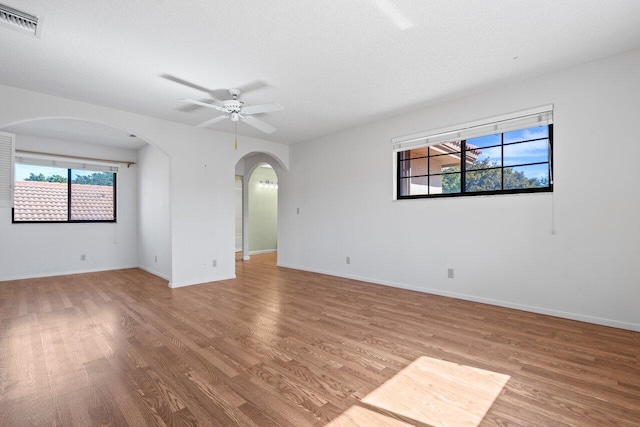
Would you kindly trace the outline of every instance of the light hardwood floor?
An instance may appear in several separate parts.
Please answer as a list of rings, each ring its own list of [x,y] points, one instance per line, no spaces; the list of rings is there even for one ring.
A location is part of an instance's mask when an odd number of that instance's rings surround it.
[[[40,425],[84,426],[89,425],[326,426],[430,425],[509,426],[640,426],[640,333],[616,329],[277,267],[271,254],[237,262],[237,279],[171,290],[163,280],[136,269],[7,282],[0,282],[0,426]]]

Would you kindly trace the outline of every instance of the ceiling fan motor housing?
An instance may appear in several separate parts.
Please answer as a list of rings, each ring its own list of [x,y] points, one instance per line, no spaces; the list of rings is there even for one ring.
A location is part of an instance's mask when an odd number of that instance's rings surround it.
[[[240,89],[228,89],[232,99],[224,101],[222,106],[190,99],[183,100],[189,103],[214,109],[222,112],[226,114],[208,120],[196,126],[199,127],[206,127],[224,120],[229,119],[233,122],[243,121],[245,123],[268,134],[273,133],[277,129],[253,116],[253,114],[259,114],[280,111],[284,109],[279,103],[273,103],[245,106],[244,102],[238,100],[238,96],[242,93]]]
[[[234,112],[238,113],[243,108],[244,104],[243,102],[235,100],[231,100],[227,101],[224,101],[224,108],[226,109],[228,113],[232,113]]]

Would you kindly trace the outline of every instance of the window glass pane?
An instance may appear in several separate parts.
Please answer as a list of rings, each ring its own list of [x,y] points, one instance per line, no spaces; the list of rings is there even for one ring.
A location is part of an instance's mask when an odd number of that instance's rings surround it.
[[[71,201],[71,220],[90,221],[111,221],[115,220],[114,211],[114,173],[108,172],[95,172],[83,170],[72,170]]]
[[[502,155],[500,146],[496,147],[486,148],[481,149],[471,150],[466,152],[467,170],[484,169],[499,166],[501,166]]]
[[[429,146],[429,155],[433,156],[435,155],[453,153],[459,153],[461,150],[461,141],[453,141],[445,143]]]
[[[409,167],[408,176],[428,175],[428,158],[420,158],[418,159],[413,159],[409,161]]]
[[[468,171],[466,173],[465,191],[469,192],[492,191],[501,190],[501,185],[502,174],[501,169],[491,169]]]
[[[545,126],[533,127],[525,129],[512,131],[504,133],[504,143],[516,142],[549,137],[549,129],[548,125],[543,125]]]
[[[398,172],[400,177],[406,177],[410,176],[410,162],[407,160],[403,160],[399,162],[398,169],[399,167]]]
[[[409,195],[409,179],[405,178],[400,178],[398,181],[399,186],[398,187],[398,196],[405,196]]]
[[[513,167],[504,169],[504,189],[510,189],[532,188],[549,187],[549,164],[540,164],[536,165]]]
[[[460,162],[460,153],[453,153],[451,154],[443,154],[430,157],[430,173],[441,173],[444,169],[451,168],[456,168],[459,172]]]
[[[68,198],[67,169],[39,166],[16,164],[15,171],[14,210],[14,221],[68,221]]]
[[[434,175],[430,177],[430,194],[441,194],[460,193],[461,189],[460,183],[461,181],[460,176],[461,178],[461,173],[449,173],[451,174]]]
[[[400,181],[400,187],[399,196],[428,195],[428,177],[424,176],[423,177],[403,178]]]
[[[451,173],[460,172],[460,167],[458,166],[448,166],[442,165],[439,172],[444,173]]]
[[[428,155],[428,151],[427,147],[422,147],[416,149],[408,150],[407,154],[407,158],[410,158],[425,157]]]
[[[508,166],[531,163],[548,162],[549,158],[548,153],[548,139],[540,140],[513,144],[504,146],[504,165]]]
[[[500,193],[506,191],[524,189],[551,189],[549,184],[550,178],[549,169],[551,154],[552,125],[543,125],[524,129],[472,138],[465,141],[453,141],[398,153],[399,167],[397,178],[400,182],[399,196],[423,196],[447,194],[462,195],[466,193]]]
[[[502,144],[501,143],[501,134],[495,134],[493,135],[489,135],[470,139],[466,140],[467,147],[468,149],[479,148],[483,148]]]

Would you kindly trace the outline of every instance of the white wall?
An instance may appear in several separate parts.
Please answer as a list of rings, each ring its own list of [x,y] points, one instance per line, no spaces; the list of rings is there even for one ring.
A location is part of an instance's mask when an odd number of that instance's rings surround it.
[[[138,228],[139,232],[138,239],[139,243],[138,262],[139,267],[156,275],[171,280],[171,228],[169,191],[170,187],[170,158],[158,148],[148,145],[138,151],[138,201]]]
[[[137,167],[134,165],[129,168],[121,165],[117,177],[117,223],[78,223],[52,224],[40,223],[34,224],[24,223],[12,224],[11,219],[11,208],[0,209],[0,281],[5,280],[124,268],[137,267]],[[93,157],[137,162],[137,152],[133,150],[103,147],[72,142],[21,135],[16,135],[16,149],[45,152],[55,154]],[[86,260],[81,262],[81,254],[86,254]]]
[[[235,277],[234,240],[234,177],[235,167],[239,159],[252,152],[266,152],[277,158],[287,167],[289,162],[289,146],[275,142],[245,137],[239,137],[237,152],[233,147],[233,135],[176,123],[137,114],[0,85],[0,128],[16,123],[41,118],[67,117],[96,122],[124,130],[164,151],[170,158],[171,273],[170,286],[175,287],[226,279]],[[0,209],[0,220],[6,220],[8,214],[6,209]],[[213,259],[217,260],[217,267],[212,266]]]
[[[260,253],[273,252],[277,250],[277,219],[278,189],[264,188],[259,187],[260,181],[266,182],[277,183],[277,177],[275,172],[272,168],[258,167],[253,172],[250,177],[248,187],[249,195],[248,199],[249,203],[249,249],[251,254]]]
[[[640,330],[640,270],[638,266],[640,238],[640,186],[637,179],[640,141],[636,127],[640,111],[640,51],[636,51],[519,83],[510,83],[480,94],[409,113],[293,146],[291,150],[291,169],[286,182],[287,191],[280,191],[279,265],[355,278],[416,290],[452,296],[636,330]],[[555,193],[392,201],[392,161],[391,138],[548,104],[555,104],[554,142]],[[556,234],[551,234],[552,207],[555,203]],[[447,279],[447,268],[455,268],[455,279]],[[351,265],[346,265],[345,256],[351,256]]]
[[[243,237],[243,177],[236,175],[235,182],[235,248],[236,252],[242,251]]]

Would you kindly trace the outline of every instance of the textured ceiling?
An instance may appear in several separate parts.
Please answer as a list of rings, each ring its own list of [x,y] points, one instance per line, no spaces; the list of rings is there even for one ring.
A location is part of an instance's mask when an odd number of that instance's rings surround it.
[[[66,119],[39,119],[8,126],[2,129],[2,131],[24,135],[68,141],[85,143],[99,145],[109,145],[115,147],[137,150],[147,144],[146,143],[130,133],[102,124],[80,120]]]
[[[481,90],[502,82],[526,78],[640,47],[640,1],[636,0],[456,0],[360,0],[342,1],[246,0],[224,1],[200,0],[152,0],[88,2],[84,0],[0,0],[5,4],[43,18],[40,39],[0,26],[0,83],[188,124],[195,125],[219,114],[208,108],[188,108],[180,99],[210,100],[212,95],[221,100],[230,86],[251,89],[241,97],[248,104],[279,102],[286,110],[258,116],[279,130],[269,136],[240,123],[238,133],[289,144],[317,137],[423,105]],[[212,129],[231,132],[234,128],[229,121],[212,125]]]

